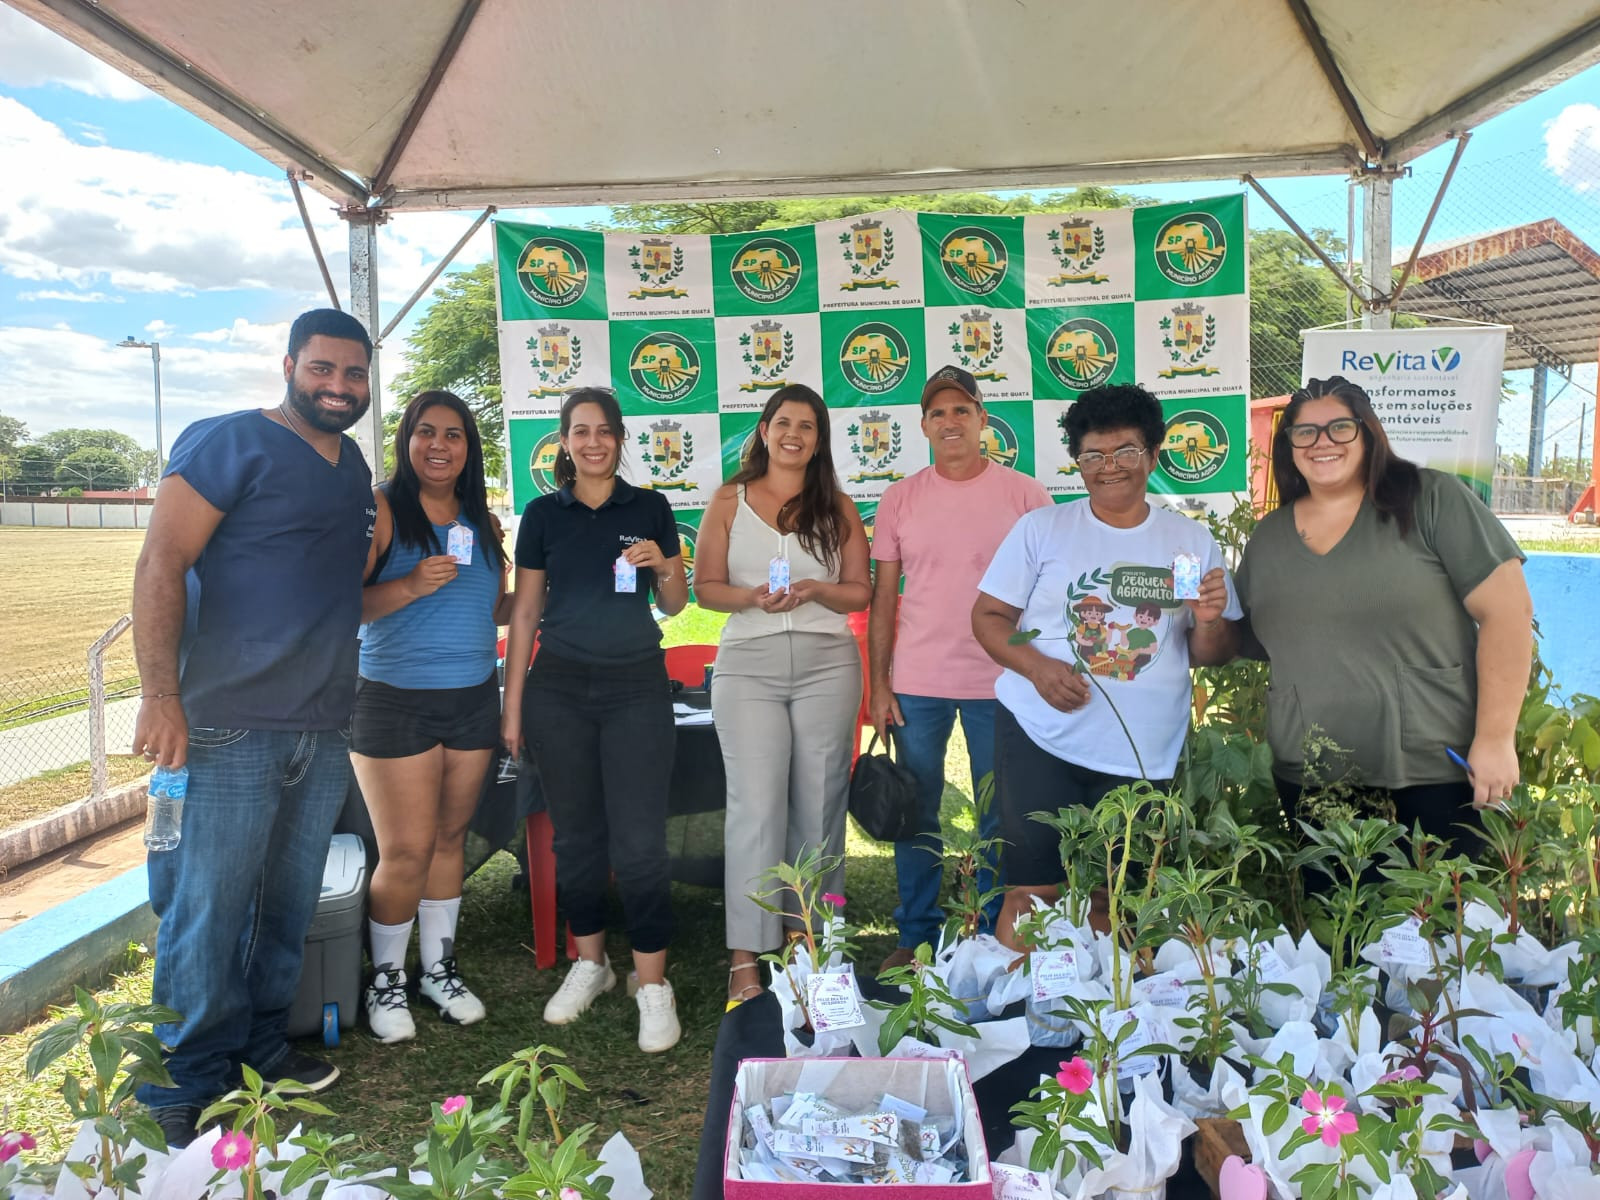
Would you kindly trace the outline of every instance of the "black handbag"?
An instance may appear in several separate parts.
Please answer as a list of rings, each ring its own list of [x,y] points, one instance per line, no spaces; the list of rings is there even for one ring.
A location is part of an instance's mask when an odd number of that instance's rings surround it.
[[[880,738],[875,732],[868,749],[858,757],[853,769],[849,788],[848,811],[867,835],[879,841],[894,842],[911,836],[915,832],[916,804],[916,782],[912,770],[892,758],[892,738],[884,753],[876,753]]]

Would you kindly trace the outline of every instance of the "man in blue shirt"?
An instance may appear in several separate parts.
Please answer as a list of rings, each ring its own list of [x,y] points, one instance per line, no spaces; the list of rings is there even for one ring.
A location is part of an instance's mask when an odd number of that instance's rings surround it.
[[[174,1147],[192,1141],[201,1109],[231,1088],[244,1062],[270,1080],[295,1079],[317,1092],[336,1081],[337,1067],[292,1049],[286,1040],[287,1016],[298,986],[305,936],[315,911],[329,839],[350,784],[347,730],[354,697],[362,580],[374,515],[370,471],[356,443],[342,434],[369,408],[370,338],[358,321],[338,310],[313,310],[294,321],[283,366],[287,395],[275,409],[252,409],[196,422],[179,435],[162,481],[135,574],[133,625],[142,692],[133,749],[155,764],[189,769],[179,846],[148,856],[150,898],[160,922],[152,998],[181,1014],[179,1022],[158,1027],[174,1087],[141,1087],[140,1095]]]

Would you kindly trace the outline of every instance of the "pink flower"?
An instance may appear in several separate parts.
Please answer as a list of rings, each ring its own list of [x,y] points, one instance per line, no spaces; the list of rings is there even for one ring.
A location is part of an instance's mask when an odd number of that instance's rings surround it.
[[[0,1138],[0,1162],[8,1161],[22,1151],[30,1151],[35,1149],[36,1144],[35,1140],[31,1134],[19,1131],[6,1131]]]
[[[1302,1128],[1308,1135],[1319,1136],[1324,1145],[1332,1148],[1337,1147],[1343,1136],[1356,1131],[1359,1125],[1354,1114],[1344,1112],[1345,1099],[1337,1095],[1322,1096],[1312,1088],[1307,1088],[1301,1099],[1301,1106],[1310,1114],[1302,1122]]]
[[[1075,1095],[1081,1095],[1087,1092],[1094,1082],[1094,1074],[1092,1068],[1081,1056],[1068,1061],[1059,1063],[1060,1068],[1055,1080],[1067,1091]]]
[[[829,892],[822,895],[822,899],[837,909],[842,909],[846,903],[846,899],[843,895]]]
[[[570,1187],[563,1187],[560,1192],[560,1200],[582,1200],[581,1194],[576,1188]]]
[[[252,1139],[242,1131],[224,1133],[213,1147],[211,1154],[214,1166],[220,1170],[239,1170],[251,1162],[254,1156],[254,1147]]]
[[[1387,1073],[1379,1078],[1378,1083],[1389,1083],[1405,1081],[1414,1081],[1421,1078],[1421,1071],[1416,1065],[1408,1065],[1403,1068]]]
[[[443,1115],[450,1115],[465,1107],[468,1099],[463,1095],[455,1095],[445,1099],[441,1104],[440,1108]]]

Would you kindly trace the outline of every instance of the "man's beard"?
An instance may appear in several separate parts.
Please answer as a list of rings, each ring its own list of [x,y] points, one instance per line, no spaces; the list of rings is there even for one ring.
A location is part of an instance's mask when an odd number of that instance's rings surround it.
[[[323,388],[313,393],[298,390],[291,384],[286,389],[286,401],[299,419],[314,429],[328,433],[341,433],[353,426],[367,411],[370,406],[370,396],[365,400],[358,401],[352,393]],[[355,406],[348,413],[338,414],[325,411],[318,406],[317,399],[324,398],[349,401]]]

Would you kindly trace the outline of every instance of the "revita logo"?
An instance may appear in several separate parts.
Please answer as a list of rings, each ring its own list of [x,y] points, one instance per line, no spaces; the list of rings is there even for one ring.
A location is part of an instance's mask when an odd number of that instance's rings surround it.
[[[1388,354],[1364,353],[1348,349],[1341,352],[1340,369],[1347,371],[1375,371],[1381,375],[1397,372],[1418,371],[1451,372],[1457,370],[1462,362],[1461,352],[1454,347],[1441,346],[1428,353],[1395,351]]]

